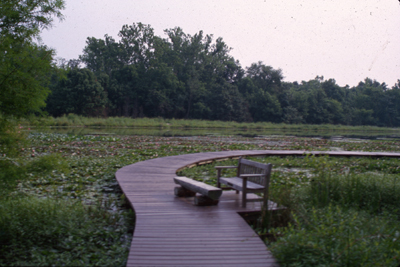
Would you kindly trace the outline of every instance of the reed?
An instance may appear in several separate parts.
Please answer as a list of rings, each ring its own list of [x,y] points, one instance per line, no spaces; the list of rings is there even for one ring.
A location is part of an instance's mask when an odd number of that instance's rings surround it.
[[[49,117],[32,117],[28,120],[22,121],[22,124],[33,127],[105,127],[122,127],[120,128],[147,127],[176,128],[188,128],[197,129],[206,128],[211,129],[228,128],[235,129],[270,130],[277,129],[287,131],[296,131],[320,133],[327,132],[352,132],[356,131],[363,132],[369,131],[378,132],[398,132],[397,128],[386,128],[374,126],[357,126],[335,125],[325,124],[321,125],[293,124],[263,122],[249,123],[242,123],[231,121],[218,121],[196,120],[175,119],[155,118],[140,118],[118,117],[99,118],[91,117],[85,117],[73,114],[69,114],[57,118]]]

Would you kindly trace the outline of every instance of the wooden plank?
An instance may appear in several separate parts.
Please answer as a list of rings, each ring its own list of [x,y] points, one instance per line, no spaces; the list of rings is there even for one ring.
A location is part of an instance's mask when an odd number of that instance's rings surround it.
[[[240,164],[242,164],[254,167],[261,169],[265,169],[265,170],[267,169],[269,164],[265,164],[249,160],[243,158],[241,159],[240,160]]]
[[[174,180],[175,183],[180,185],[192,191],[197,192],[203,195],[213,199],[218,200],[222,194],[222,190],[213,186],[185,177],[175,177]]]
[[[232,187],[237,190],[241,190],[240,191],[244,188],[242,188],[243,179],[238,177],[227,178],[221,177],[220,180],[220,182],[224,184]],[[248,180],[247,185],[248,190],[260,190],[264,189],[264,187],[255,183],[249,182]]]

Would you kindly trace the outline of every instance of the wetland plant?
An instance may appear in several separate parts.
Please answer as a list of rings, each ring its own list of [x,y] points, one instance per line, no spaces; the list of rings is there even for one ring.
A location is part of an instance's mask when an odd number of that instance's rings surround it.
[[[130,243],[130,236],[123,229],[131,226],[125,224],[121,214],[108,212],[96,206],[85,206],[75,200],[66,200],[40,199],[36,197],[22,197],[24,198],[3,200],[0,206],[0,266],[64,265],[69,266],[88,266],[92,265],[115,266],[123,266],[127,259],[120,254],[127,255]]]

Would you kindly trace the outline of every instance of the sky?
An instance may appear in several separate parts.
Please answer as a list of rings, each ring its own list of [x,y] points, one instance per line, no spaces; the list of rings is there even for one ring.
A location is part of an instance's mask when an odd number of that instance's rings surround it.
[[[43,31],[41,36],[44,44],[56,50],[56,58],[77,59],[85,46],[87,37],[103,38],[106,33],[118,41],[118,33],[125,24],[131,25],[139,22],[150,25],[154,29],[155,35],[165,38],[164,30],[179,27],[187,34],[194,35],[201,30],[206,34],[213,34],[214,40],[220,36],[232,50],[230,54],[245,68],[259,61],[276,69],[281,69],[287,82],[307,81],[323,75],[325,79],[335,79],[340,86],[355,86],[366,78],[374,79],[391,87],[400,79],[400,1],[394,0],[211,0],[65,0],[66,7],[63,11],[65,19],[61,22],[55,19],[52,29]]]

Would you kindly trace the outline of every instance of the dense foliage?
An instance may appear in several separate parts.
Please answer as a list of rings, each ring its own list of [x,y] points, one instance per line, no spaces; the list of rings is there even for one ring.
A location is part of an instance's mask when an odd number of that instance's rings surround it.
[[[45,106],[45,101],[49,92],[46,84],[52,65],[52,61],[53,51],[45,46],[34,42],[41,30],[50,27],[54,16],[62,18],[60,11],[64,6],[63,0],[28,0],[14,1],[6,0],[1,2],[0,7],[0,89],[0,119],[4,119],[10,116],[26,116],[29,112],[36,111],[40,111],[40,108]]]
[[[206,35],[201,31],[193,35],[186,34],[180,27],[165,30],[166,38],[155,36],[153,29],[148,25],[137,23],[130,25],[124,25],[119,33],[119,42],[107,34],[102,40],[92,37],[88,38],[82,55],[77,60],[61,61],[57,69],[53,71],[51,89],[52,93],[47,101],[48,105],[46,109],[50,115],[55,116],[72,113],[79,115],[96,116],[108,116],[182,118],[248,122],[256,121],[317,124],[368,125],[395,127],[400,125],[400,80],[391,89],[386,84],[367,78],[354,87],[340,87],[333,78],[326,80],[319,76],[310,81],[294,82],[284,82],[282,70],[257,62],[243,69],[239,62],[230,55],[230,49],[221,37],[214,40],[213,35]]]

